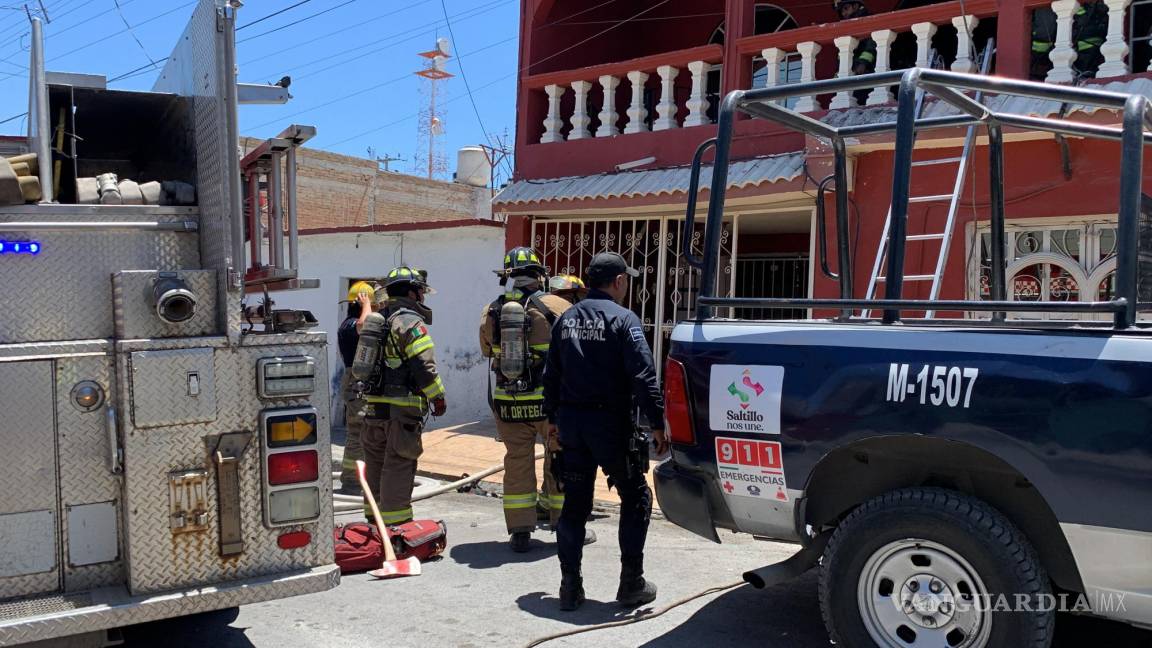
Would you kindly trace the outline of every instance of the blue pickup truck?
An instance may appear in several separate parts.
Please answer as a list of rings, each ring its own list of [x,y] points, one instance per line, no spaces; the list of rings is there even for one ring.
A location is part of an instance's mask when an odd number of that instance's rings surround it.
[[[1056,610],[1070,610],[1152,627],[1152,331],[1137,324],[1137,312],[1145,309],[1138,292],[1142,155],[1150,102],[1144,97],[931,70],[914,70],[731,93],[722,104],[717,137],[700,148],[716,150],[704,245],[698,317],[676,326],[665,368],[667,421],[673,454],[654,471],[659,502],[669,520],[716,543],[721,528],[801,545],[795,557],[744,574],[757,587],[777,583],[820,565],[820,605],[832,641],[852,647],[1042,648],[1052,643]],[[915,131],[943,122],[987,128],[993,182],[998,182],[1003,124],[1075,136],[1118,139],[1122,152],[1116,293],[1112,300],[1084,304],[1006,301],[1003,256],[992,258],[991,300],[909,300],[901,296],[909,174]],[[900,83],[892,204],[884,297],[855,300],[848,279],[838,300],[716,297],[717,247],[733,121],[737,112],[767,118],[828,139],[837,155],[835,186],[844,187],[844,138],[856,135],[851,127],[832,128],[791,111],[772,100]],[[997,113],[974,101],[964,90],[1053,99],[1122,111],[1122,128]],[[823,320],[748,321],[715,317],[718,308],[812,308],[840,315]],[[1106,322],[1020,322],[1004,315],[1023,310],[1109,314]],[[916,114],[920,93],[957,107],[955,115],[925,119]],[[989,312],[988,319],[903,319],[904,312]],[[989,222],[994,240],[1004,238],[1003,195],[995,192]],[[836,193],[838,232],[849,232],[842,191]],[[685,228],[693,227],[694,181]],[[841,245],[840,269],[852,268]],[[882,312],[882,318],[861,317],[863,311]]]

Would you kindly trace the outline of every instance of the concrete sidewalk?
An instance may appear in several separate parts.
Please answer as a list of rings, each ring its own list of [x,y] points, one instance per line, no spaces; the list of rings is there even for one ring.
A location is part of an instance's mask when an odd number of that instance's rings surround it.
[[[489,419],[454,426],[427,430],[423,436],[424,452],[419,461],[418,468],[420,475],[448,481],[455,481],[466,475],[474,475],[493,465],[502,465],[504,458],[504,445],[496,440],[496,428],[493,420]],[[608,491],[605,476],[601,473],[598,477],[596,492],[596,502],[603,505],[619,505],[619,499],[615,491]],[[333,470],[338,471],[343,454],[344,429],[333,428]],[[502,473],[496,473],[480,481],[482,489],[489,492],[502,493]],[[537,479],[543,476],[543,460],[537,462]],[[651,484],[651,471],[647,476]],[[542,443],[537,449],[543,450]]]

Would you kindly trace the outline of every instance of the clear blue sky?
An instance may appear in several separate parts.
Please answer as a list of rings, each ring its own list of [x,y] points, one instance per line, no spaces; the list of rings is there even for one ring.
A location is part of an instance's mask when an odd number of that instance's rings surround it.
[[[242,134],[269,138],[291,122],[316,125],[319,133],[309,146],[364,157],[371,146],[377,154],[403,157],[391,167],[411,173],[418,144],[418,113],[427,100],[421,93],[421,79],[413,74],[427,61],[416,54],[434,48],[436,36],[449,37],[440,0],[248,0],[238,14],[237,55],[241,82],[272,83],[289,74],[293,99],[284,106],[244,106],[239,113]],[[441,139],[449,173],[455,168],[455,151],[462,146],[486,142],[480,119],[490,135],[505,138],[511,147],[514,130],[519,0],[444,0],[456,40],[446,69],[457,76],[440,84],[445,133]],[[167,57],[197,3],[189,0],[117,0],[95,0],[41,0],[53,22],[45,27],[47,69],[103,74],[111,79],[136,70],[138,74],[110,84],[115,89],[149,90],[157,74],[149,63]],[[27,110],[28,23],[20,0],[0,0],[0,121]],[[20,118],[0,125],[0,134],[23,134],[26,124]],[[478,120],[466,93],[460,66],[467,75],[480,116]]]

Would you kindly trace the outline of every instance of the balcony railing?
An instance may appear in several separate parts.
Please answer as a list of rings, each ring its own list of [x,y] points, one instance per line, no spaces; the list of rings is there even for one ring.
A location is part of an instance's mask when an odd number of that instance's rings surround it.
[[[708,124],[715,92],[724,52],[720,45],[709,45],[615,63],[529,76],[524,81],[524,91],[546,95],[547,109],[538,142],[545,143],[657,131]],[[932,49],[956,53],[946,64],[952,71],[975,72],[977,67],[973,35],[982,21],[994,20],[1000,9],[999,0],[957,0],[900,11],[875,14],[861,18],[748,37],[735,42],[738,55],[756,60],[758,72],[743,84],[763,87],[852,75],[854,53],[862,39],[871,38],[876,44],[875,72],[895,69],[891,55],[899,34],[910,34],[915,43],[915,58],[897,67],[933,66]],[[1076,80],[1077,44],[1073,42],[1078,0],[1023,0],[1026,11],[1052,9],[1056,20],[1056,39],[1047,55],[1053,66],[1044,80],[1056,83]],[[1108,34],[1100,49],[1103,61],[1093,75],[1097,78],[1121,77],[1131,72],[1129,37],[1125,35],[1125,20],[1134,0],[1100,0],[1108,9]],[[792,107],[805,112],[887,104],[894,100],[890,87],[859,93],[842,92],[830,97],[800,97]],[[1010,37],[1031,40],[1030,33],[1012,35],[988,33],[1001,42]],[[835,52],[835,61],[829,60],[828,52]]]
[[[544,90],[548,99],[548,108],[539,142],[543,143],[655,131],[710,123],[708,116],[707,78],[713,64],[721,61],[723,49],[718,44],[603,65],[531,76],[525,79],[524,86],[529,91]],[[677,91],[677,80],[683,72],[691,79],[687,94]],[[561,109],[567,92],[573,99],[569,113],[562,116]],[[600,101],[593,103],[588,100],[596,84]],[[626,96],[621,87],[623,80],[628,83]],[[630,101],[619,102],[621,95],[630,97]],[[650,90],[650,99],[646,101],[645,89]],[[564,129],[566,117],[571,129]]]

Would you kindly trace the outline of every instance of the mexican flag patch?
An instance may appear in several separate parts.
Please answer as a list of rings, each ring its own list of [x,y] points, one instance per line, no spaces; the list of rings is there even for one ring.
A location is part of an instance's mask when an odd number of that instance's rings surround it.
[[[423,324],[416,324],[411,331],[413,338],[416,339],[420,338],[428,334],[427,327]]]

